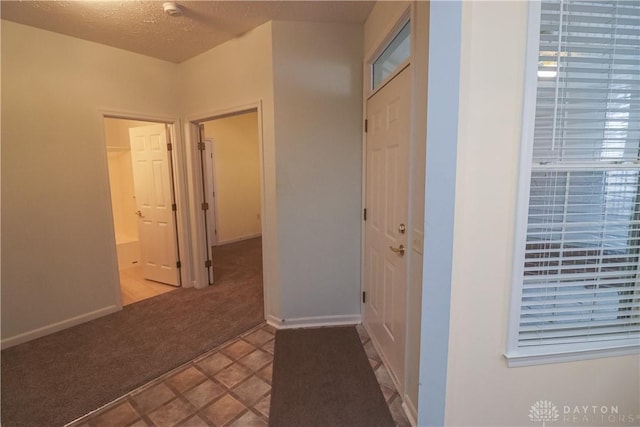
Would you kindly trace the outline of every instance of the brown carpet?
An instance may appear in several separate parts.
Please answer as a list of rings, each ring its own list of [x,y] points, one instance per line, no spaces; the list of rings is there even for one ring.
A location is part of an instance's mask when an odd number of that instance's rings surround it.
[[[120,312],[2,351],[1,370],[1,418],[3,427],[24,426],[61,426],[131,391],[135,388],[217,346],[264,321],[260,238],[216,248],[214,261],[216,284],[203,290],[180,289],[127,306]]]
[[[308,427],[389,427],[395,425],[370,364],[354,327],[335,327],[331,328],[280,330],[276,332],[269,427],[280,427],[303,426]]]

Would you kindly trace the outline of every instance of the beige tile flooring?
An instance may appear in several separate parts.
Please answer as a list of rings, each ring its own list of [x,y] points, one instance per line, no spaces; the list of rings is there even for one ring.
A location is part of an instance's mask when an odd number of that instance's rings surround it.
[[[178,289],[177,287],[172,286],[144,279],[142,266],[134,266],[119,270],[122,305],[127,305],[168,292]]]
[[[189,427],[212,426],[218,427],[267,426],[269,413],[272,367],[275,329],[267,325],[262,325],[231,341],[158,378],[96,411],[68,425],[75,427],[140,427],[147,426],[170,427],[176,426]],[[366,353],[397,426],[410,426],[401,407],[401,400],[365,329],[359,324],[357,329]]]

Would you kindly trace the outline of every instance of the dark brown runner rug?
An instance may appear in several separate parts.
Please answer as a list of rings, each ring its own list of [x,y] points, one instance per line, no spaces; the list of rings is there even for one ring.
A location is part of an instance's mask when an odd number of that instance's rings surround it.
[[[269,427],[290,427],[294,426],[315,427],[389,427],[395,425],[370,364],[354,327],[335,327],[331,328],[280,330],[276,333],[269,423]]]
[[[124,307],[120,312],[2,351],[1,364],[1,427],[37,427],[60,426],[88,413],[207,351],[264,322],[260,238],[228,246],[215,260],[223,263],[216,277],[216,285],[201,290],[180,289]],[[234,251],[241,255],[232,257]]]

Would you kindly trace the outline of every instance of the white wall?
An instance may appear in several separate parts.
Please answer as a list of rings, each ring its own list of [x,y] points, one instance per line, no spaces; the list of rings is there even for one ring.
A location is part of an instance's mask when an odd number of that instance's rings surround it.
[[[273,22],[274,98],[277,176],[279,263],[281,275],[281,305],[278,317],[288,324],[359,321],[360,316],[360,256],[361,222],[362,54],[362,25],[304,23],[298,22]]]
[[[217,243],[222,244],[258,236],[261,232],[261,192],[258,120],[256,111],[209,121],[204,124],[206,137],[213,139],[213,148],[214,170],[210,172],[214,175],[215,189],[215,210],[217,238]]]
[[[564,422],[562,413],[564,405],[617,405],[621,416],[640,414],[640,356],[618,357],[508,369],[502,355],[506,348],[508,313],[514,245],[514,228],[523,94],[524,53],[527,24],[527,4],[523,2],[465,2],[463,6],[462,59],[460,87],[460,105],[453,265],[446,403],[446,425],[501,426],[529,425],[529,407],[539,400],[550,400],[561,410],[561,419],[552,425],[632,425],[627,421],[603,422],[593,419]]]
[[[143,113],[176,118],[179,114],[176,84],[178,65],[10,22],[2,21],[2,284],[2,345],[12,344],[119,309],[120,305],[111,209],[109,202],[108,177],[101,109]]]

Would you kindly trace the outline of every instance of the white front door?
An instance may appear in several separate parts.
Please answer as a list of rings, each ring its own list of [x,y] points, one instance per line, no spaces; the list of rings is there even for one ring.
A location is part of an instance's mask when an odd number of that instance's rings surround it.
[[[133,128],[129,129],[136,202],[137,208],[139,236],[141,251],[141,259],[145,278],[151,280],[180,287],[180,277],[178,265],[178,249],[176,231],[172,177],[167,136],[168,130],[166,124],[158,124]]]
[[[407,254],[408,234],[407,225],[408,215],[411,78],[410,67],[408,66],[367,101],[366,176],[365,204],[366,210],[364,275],[366,296],[363,313],[365,326],[380,349],[383,358],[399,386],[403,386],[404,372],[406,317],[406,306]]]

